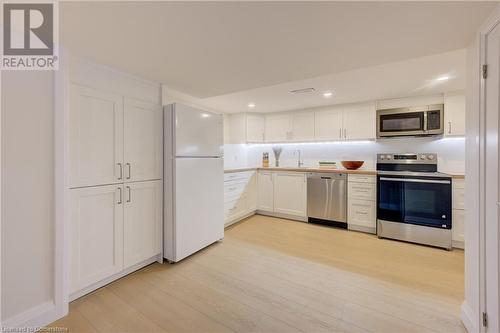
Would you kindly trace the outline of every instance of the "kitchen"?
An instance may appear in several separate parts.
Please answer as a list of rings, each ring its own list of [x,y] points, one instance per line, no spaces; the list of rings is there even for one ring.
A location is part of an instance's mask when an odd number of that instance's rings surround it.
[[[475,163],[483,163],[473,137],[482,137],[474,98],[477,30],[496,8],[496,3],[297,2],[185,3],[161,2],[63,2],[58,5],[60,44],[57,71],[2,71],[2,328],[50,326],[75,331],[232,331],[335,331],[408,332],[413,331],[476,332],[486,321],[471,272],[480,264],[478,206],[472,205],[479,196]],[[21,209],[22,202],[32,202],[31,209]],[[16,182],[21,171],[28,181]],[[374,27],[371,38],[365,31]]]

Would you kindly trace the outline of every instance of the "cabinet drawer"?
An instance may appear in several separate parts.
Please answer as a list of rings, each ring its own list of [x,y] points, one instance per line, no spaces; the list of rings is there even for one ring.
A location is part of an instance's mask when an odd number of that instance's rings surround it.
[[[232,220],[238,217],[243,215],[246,211],[246,198],[244,197],[240,197],[240,198],[225,203],[224,206],[224,221],[227,222]]]
[[[224,176],[224,182],[239,180],[248,180],[254,172],[255,171],[246,171],[244,172],[239,172],[225,173]]]
[[[376,185],[371,183],[357,183],[349,182],[348,185],[348,196],[349,198],[353,198],[376,201]]]
[[[224,188],[224,198],[225,202],[240,196],[245,190],[246,186],[247,186],[247,182],[243,181],[244,182],[235,182],[225,183]]]
[[[348,182],[368,183],[376,184],[376,176],[374,175],[354,174],[348,174]]]
[[[465,207],[465,198],[464,200],[465,193],[465,189],[463,188],[456,188],[454,187],[452,191],[452,208],[454,209],[458,209],[463,210]]]
[[[376,227],[376,205],[374,201],[364,200],[359,200],[353,199],[348,201],[348,224],[351,224],[365,227],[374,228]]]

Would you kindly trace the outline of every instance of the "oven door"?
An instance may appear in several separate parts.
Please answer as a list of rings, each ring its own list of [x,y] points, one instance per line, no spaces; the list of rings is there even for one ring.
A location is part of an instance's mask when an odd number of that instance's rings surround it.
[[[446,229],[451,229],[452,224],[451,219],[451,182],[450,178],[438,177],[398,176],[379,175],[377,184],[378,196],[378,206],[377,215],[379,220],[404,223]]]

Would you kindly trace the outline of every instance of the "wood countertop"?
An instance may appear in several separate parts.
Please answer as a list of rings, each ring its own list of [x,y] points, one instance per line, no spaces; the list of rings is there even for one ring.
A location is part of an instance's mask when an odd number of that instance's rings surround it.
[[[358,174],[367,175],[375,175],[377,174],[376,170],[360,169],[356,170],[338,169],[315,168],[313,167],[301,167],[303,168],[293,167],[243,167],[239,168],[224,169],[224,173],[228,173],[241,172],[253,170],[281,171],[288,172],[313,172],[336,173]],[[453,178],[458,179],[464,179],[466,175],[460,174],[447,173]]]

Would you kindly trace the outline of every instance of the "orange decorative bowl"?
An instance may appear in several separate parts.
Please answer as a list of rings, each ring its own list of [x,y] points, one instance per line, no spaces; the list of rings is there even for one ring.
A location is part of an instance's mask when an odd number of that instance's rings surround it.
[[[364,161],[341,161],[341,163],[343,166],[345,168],[349,170],[355,170],[360,168],[364,163]]]

